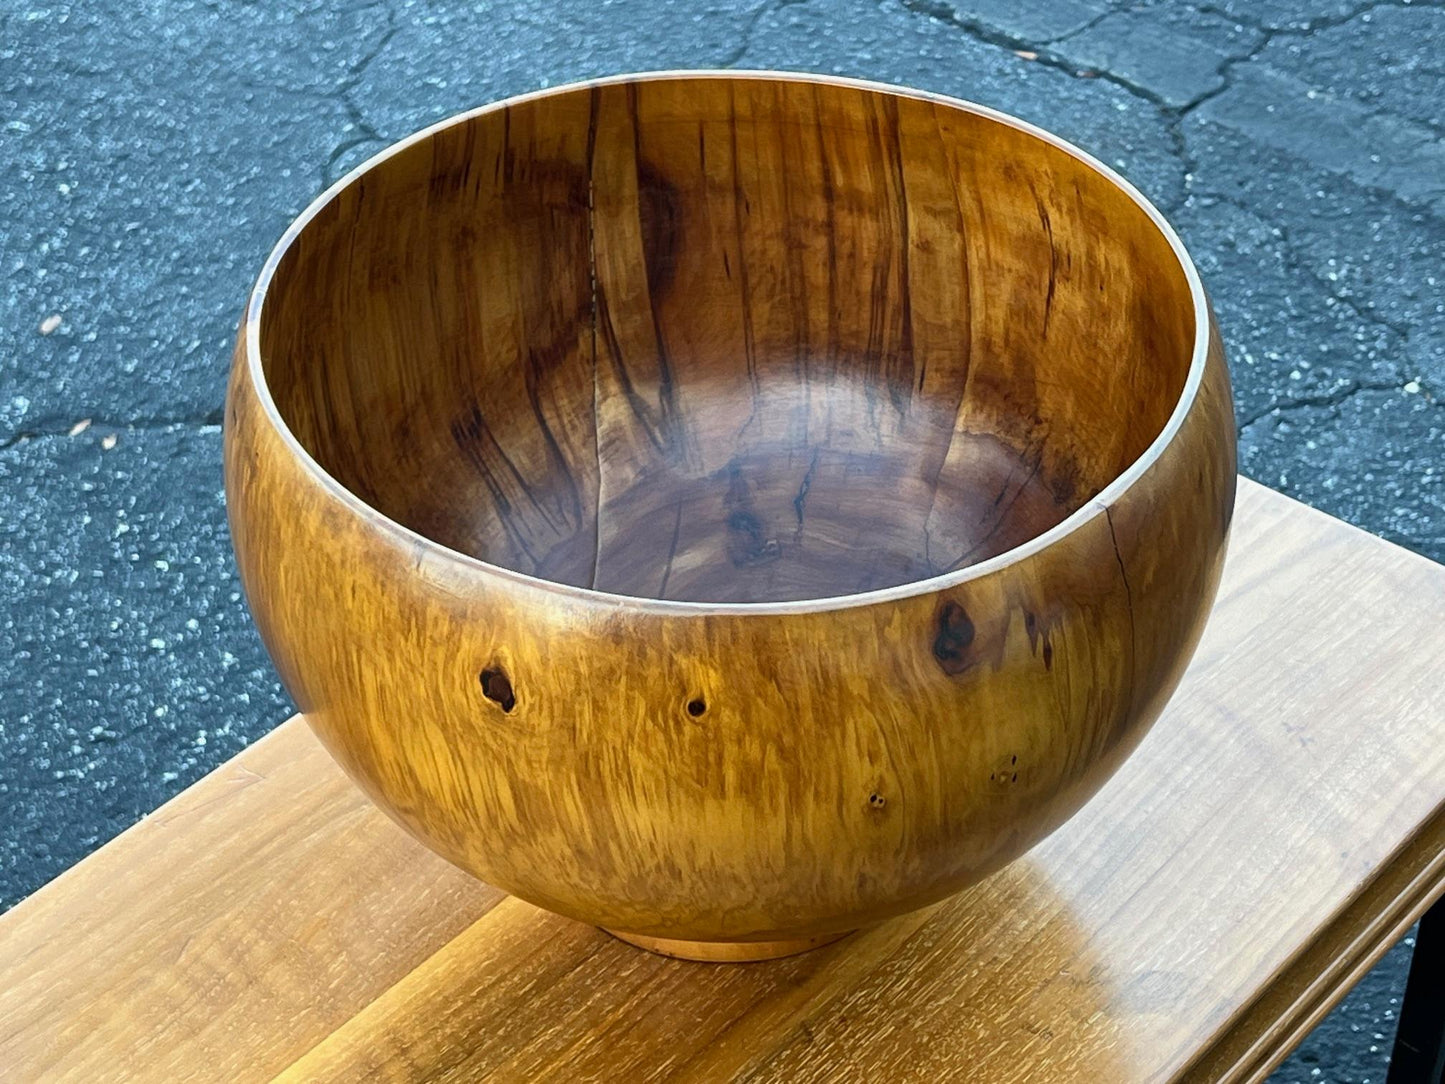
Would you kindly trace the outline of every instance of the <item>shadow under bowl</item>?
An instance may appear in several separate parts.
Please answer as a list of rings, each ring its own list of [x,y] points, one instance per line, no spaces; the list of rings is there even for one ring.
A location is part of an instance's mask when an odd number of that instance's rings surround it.
[[[261,274],[238,343],[226,418],[227,493],[240,570],[259,627],[289,691],[338,760],[387,812],[439,853],[511,892],[673,955],[734,959],[784,954],[942,897],[1013,858],[1081,806],[1132,749],[1171,692],[1196,642],[1216,587],[1233,502],[1235,453],[1228,375],[1197,273],[1160,215],[1116,175],[1060,140],[989,110],[916,92],[795,75],[690,73],[611,80],[512,99],[435,126],[376,157],[322,197],[288,232]]]

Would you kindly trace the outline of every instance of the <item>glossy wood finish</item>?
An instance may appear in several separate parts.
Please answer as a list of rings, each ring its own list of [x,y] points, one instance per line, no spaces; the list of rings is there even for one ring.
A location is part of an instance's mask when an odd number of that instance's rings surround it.
[[[299,719],[289,723],[0,919],[0,1063],[15,1080],[354,1079],[846,1080],[1104,1081],[1259,1080],[1445,887],[1445,690],[1426,660],[1444,653],[1445,570],[1246,482],[1218,604],[1188,675],[1146,742],[1086,809],[1024,859],[952,900],[795,958],[737,968],[690,964],[641,954],[597,931],[507,899],[431,854],[394,827],[345,778]]]
[[[384,809],[445,857],[527,900],[635,938],[698,942],[697,956],[773,955],[934,902],[1009,861],[1079,808],[1129,754],[1170,694],[1196,642],[1218,579],[1234,498],[1233,423],[1227,374],[1200,285],[1171,231],[1119,180],[1055,140],[963,104],[854,84],[785,77],[690,75],[566,88],[484,109],[403,144],[328,195],[291,230],[261,278],[238,347],[226,418],[227,487],[240,570],[260,629],[292,695],[341,764]]]

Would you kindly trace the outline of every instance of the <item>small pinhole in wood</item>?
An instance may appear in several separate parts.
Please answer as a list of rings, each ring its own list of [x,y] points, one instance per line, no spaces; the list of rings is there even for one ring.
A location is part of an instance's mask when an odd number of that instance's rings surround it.
[[[497,668],[488,668],[481,671],[479,679],[484,694],[487,698],[500,706],[504,713],[510,713],[515,705],[515,695],[510,681],[505,672]]]
[[[695,718],[699,717],[705,713],[707,709],[706,703],[700,698],[694,698],[688,702],[686,709],[689,715]]]
[[[875,792],[870,795],[868,800],[871,807],[875,809],[880,809],[884,807],[886,803],[886,799],[881,795]]]

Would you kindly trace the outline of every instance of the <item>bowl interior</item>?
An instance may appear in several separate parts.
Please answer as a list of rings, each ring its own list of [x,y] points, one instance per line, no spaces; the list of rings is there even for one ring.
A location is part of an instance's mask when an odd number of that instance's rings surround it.
[[[1185,389],[1197,319],[1181,260],[1142,206],[1108,177],[1056,144],[971,109],[866,87],[785,78],[682,76],[564,89],[479,112],[385,155],[316,211],[283,253],[265,290],[259,329],[264,377],[283,420],[322,468],[378,511],[448,547],[526,574],[630,596],[737,603],[839,596],[926,578],[994,556],[1058,524],[1137,460],[1163,428]]]

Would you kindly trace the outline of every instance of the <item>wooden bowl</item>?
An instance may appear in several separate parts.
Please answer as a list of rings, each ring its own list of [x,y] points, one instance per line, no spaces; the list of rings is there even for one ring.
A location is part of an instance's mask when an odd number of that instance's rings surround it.
[[[327,747],[377,803],[425,844],[498,887],[657,951],[707,960],[789,954],[953,893],[1011,860],[1072,814],[1122,762],[1163,707],[1194,648],[1217,585],[1235,493],[1235,448],[1229,379],[1204,292],[1189,258],[1158,212],[1116,174],[1057,138],[991,110],[916,92],[827,78],[690,72],[612,80],[519,97],[437,125],[379,155],[321,197],[286,233],[255,286],[236,351],[226,418],[226,485],[239,568],[258,625],[288,689]]]

